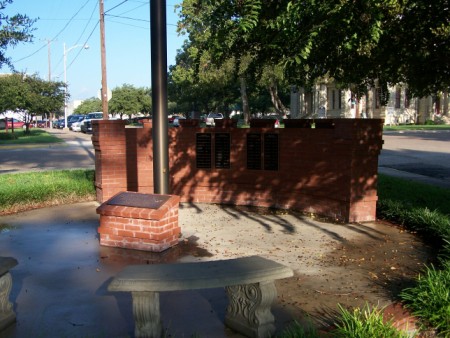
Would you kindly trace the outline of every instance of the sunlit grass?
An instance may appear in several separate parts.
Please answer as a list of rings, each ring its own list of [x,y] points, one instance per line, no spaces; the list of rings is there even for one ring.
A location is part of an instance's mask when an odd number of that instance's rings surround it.
[[[442,124],[431,124],[429,125],[404,125],[386,126],[385,125],[383,129],[386,131],[398,131],[419,130],[450,130],[450,125]]]
[[[59,143],[64,141],[46,132],[45,130],[37,128],[32,128],[29,133],[26,133],[24,129],[20,128],[15,130],[13,134],[10,128],[6,133],[5,129],[0,131],[0,145],[25,144],[31,144],[54,143]]]
[[[339,305],[340,316],[339,320],[336,324],[335,322],[336,328],[332,333],[332,337],[343,338],[363,338],[372,337],[395,338],[400,338],[407,337],[407,334],[396,329],[391,322],[385,320],[383,316],[383,309],[375,307],[371,307],[367,304],[363,309],[356,308],[351,311],[346,309]]]
[[[94,170],[64,170],[62,171],[50,171],[0,175],[0,214],[4,214],[46,206],[70,203],[81,201],[95,200],[94,174]]]

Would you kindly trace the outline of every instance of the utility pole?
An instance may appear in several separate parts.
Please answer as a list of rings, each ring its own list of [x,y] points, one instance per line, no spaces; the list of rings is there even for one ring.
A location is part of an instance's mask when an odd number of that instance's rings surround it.
[[[102,79],[101,96],[102,104],[103,120],[109,120],[108,107],[108,92],[107,83],[106,60],[105,36],[104,17],[104,0],[99,0],[100,16],[100,31],[101,53],[101,65]]]

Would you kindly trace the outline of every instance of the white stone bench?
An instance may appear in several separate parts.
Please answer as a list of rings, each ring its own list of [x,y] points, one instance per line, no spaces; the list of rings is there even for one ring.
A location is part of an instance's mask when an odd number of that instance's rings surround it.
[[[13,304],[9,301],[9,297],[12,287],[12,278],[9,270],[17,265],[18,263],[16,259],[11,257],[0,257],[0,331],[15,322],[16,318],[15,314],[13,310]]]
[[[252,256],[234,259],[192,263],[161,264],[153,265],[131,265],[122,270],[111,282],[108,287],[109,291],[131,292],[133,301],[133,312],[135,323],[135,337],[159,337],[163,334],[159,306],[159,292],[166,291],[201,289],[225,287],[229,302],[224,323],[229,327],[249,337],[268,337],[275,331],[274,318],[270,310],[271,305],[278,294],[273,281],[293,276],[293,272],[290,268],[270,260],[257,256]]]

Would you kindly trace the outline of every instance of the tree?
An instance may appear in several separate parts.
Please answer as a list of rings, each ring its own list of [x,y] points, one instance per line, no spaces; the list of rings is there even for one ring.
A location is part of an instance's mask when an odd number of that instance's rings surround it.
[[[407,85],[414,96],[425,96],[442,91],[447,92],[450,85],[450,16],[448,2],[443,0],[413,0],[409,1],[395,0],[340,1],[316,0],[263,0],[183,0],[179,31],[189,35],[190,50],[197,50],[188,56],[195,58],[191,65],[197,74],[201,70],[199,61],[206,51],[212,63],[218,68],[228,59],[234,58],[236,62],[235,76],[239,77],[243,103],[249,81],[263,78],[267,68],[282,66],[281,76],[272,77],[273,84],[269,86],[276,110],[284,109],[277,97],[277,84],[296,84],[308,88],[325,78],[333,79],[341,88],[349,88],[358,98],[366,93],[368,87],[379,86],[385,94],[389,85],[402,83]]]
[[[31,42],[33,37],[31,33],[33,32],[32,26],[35,21],[22,14],[16,14],[12,16],[6,16],[3,12],[7,5],[12,3],[14,0],[0,0],[0,69],[3,65],[7,65],[10,69],[14,69],[10,59],[6,55],[6,51],[9,47],[13,47],[22,42]]]
[[[191,47],[196,49],[196,54],[191,53],[190,56],[195,58],[195,74],[200,74],[203,70],[204,65],[213,66],[218,69],[227,62],[233,61],[235,66],[232,74],[238,79],[245,121],[249,121],[249,110],[247,90],[247,80],[249,76],[250,64],[255,50],[252,45],[251,33],[253,28],[258,25],[258,18],[261,5],[261,0],[249,0],[245,1],[235,0],[204,1],[200,0],[183,0],[180,16],[179,28],[180,32],[189,34],[189,39],[191,43]]]
[[[100,99],[93,97],[83,101],[79,106],[74,109],[74,114],[82,115],[86,115],[89,113],[94,112],[98,112],[102,111],[102,103]]]
[[[149,114],[151,111],[151,94],[149,89],[143,88],[136,88],[132,85],[127,84],[123,84],[121,87],[117,87],[112,90],[112,97],[109,103],[109,107],[110,113],[117,114],[122,118],[124,114],[128,115],[131,118],[132,115],[140,113],[144,113]]]
[[[65,90],[65,84],[62,82],[51,82],[43,80],[35,75],[28,75],[21,73],[12,74],[0,77],[0,111],[4,112],[9,110],[21,114],[26,126],[26,132],[29,132],[29,126],[32,121],[33,117],[39,114],[46,116],[52,112],[61,110],[64,105],[66,95]]]
[[[176,65],[170,68],[168,86],[170,99],[177,101],[179,110],[188,113],[192,111],[201,111],[205,112],[218,111],[228,111],[230,105],[235,103],[238,92],[238,86],[236,85],[235,70],[235,60],[231,58],[219,65],[213,63],[208,51],[204,51],[201,56],[197,54],[197,48],[186,42],[182,50],[179,51],[176,60]]]
[[[450,16],[448,2],[440,0],[433,1],[423,0],[402,1],[398,0],[375,0],[335,2],[324,0],[306,0],[302,1],[286,1],[287,4],[269,26],[271,30],[261,42],[268,48],[261,55],[265,58],[283,60],[288,76],[303,86],[309,87],[322,77],[330,77],[343,87],[349,88],[359,96],[365,92],[368,86],[373,86],[376,82],[386,89],[388,84],[405,83],[416,96],[423,96],[448,88],[450,83],[449,69],[450,59],[450,47],[448,43],[450,35]]]

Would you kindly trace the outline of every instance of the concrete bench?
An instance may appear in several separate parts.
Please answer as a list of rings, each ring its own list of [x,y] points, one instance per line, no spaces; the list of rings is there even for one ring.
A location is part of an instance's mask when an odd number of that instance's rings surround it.
[[[159,337],[163,334],[159,306],[159,292],[166,291],[201,289],[225,287],[229,301],[225,319],[225,324],[236,331],[250,337],[268,337],[275,331],[274,318],[270,310],[271,305],[278,294],[273,281],[293,276],[293,272],[290,268],[270,260],[257,256],[253,256],[234,259],[204,262],[148,265],[131,265],[122,270],[111,282],[108,287],[109,291],[131,292],[133,301],[133,311],[135,323],[135,337]]]
[[[12,287],[12,278],[9,270],[18,264],[17,259],[10,257],[0,257],[0,331],[15,322],[16,318],[15,314],[13,310],[13,304],[9,301],[9,297]]]

